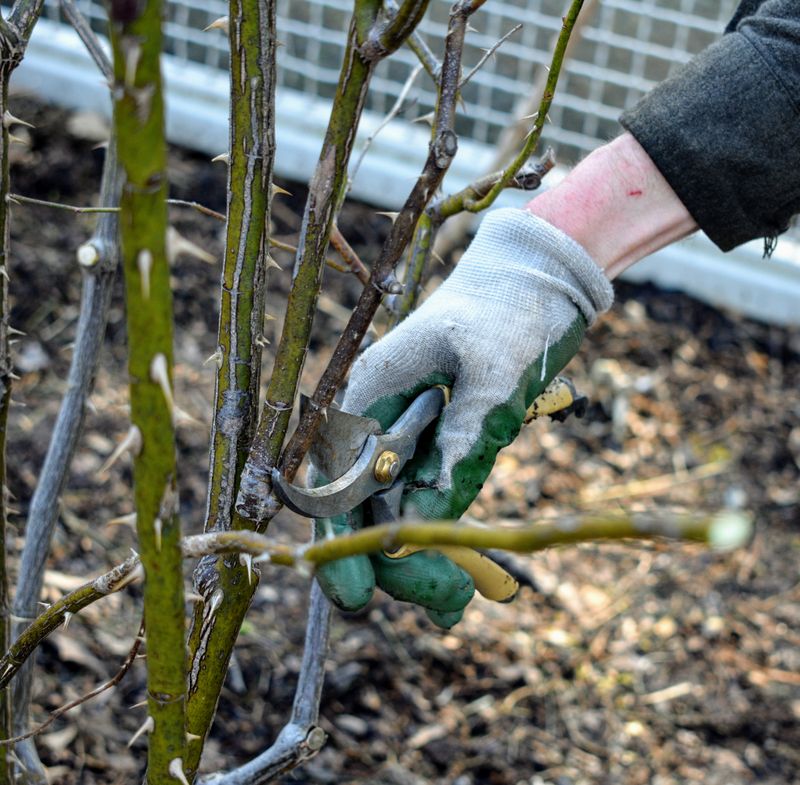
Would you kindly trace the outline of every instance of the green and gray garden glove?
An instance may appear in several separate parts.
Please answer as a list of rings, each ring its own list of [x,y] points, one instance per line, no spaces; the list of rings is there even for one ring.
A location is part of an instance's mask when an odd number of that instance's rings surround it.
[[[492,469],[498,451],[512,442],[521,428],[529,405],[578,350],[585,331],[613,302],[613,289],[601,270],[581,246],[559,230],[523,209],[499,209],[487,215],[453,273],[421,307],[355,362],[342,408],[346,411],[375,418],[385,428],[392,424],[421,391],[439,383],[451,387],[451,397],[428,444],[420,443],[415,456],[400,475],[405,484],[403,516],[435,520],[458,520],[475,498]],[[368,603],[376,584],[395,598],[424,606],[434,622],[447,628],[459,620],[475,589],[469,575],[439,552],[428,550],[397,560],[384,555],[351,557],[323,566],[317,576],[324,591],[338,606],[352,611]],[[364,511],[359,509],[347,516],[318,522],[318,534],[338,534],[364,525]]]

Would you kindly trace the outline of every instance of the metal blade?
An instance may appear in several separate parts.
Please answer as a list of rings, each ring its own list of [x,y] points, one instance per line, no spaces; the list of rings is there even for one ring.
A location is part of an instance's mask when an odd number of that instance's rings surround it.
[[[380,424],[375,419],[350,414],[329,406],[326,419],[321,424],[309,453],[311,460],[327,481],[337,480],[355,464],[369,435],[381,433]],[[310,405],[307,396],[301,396],[301,408]]]

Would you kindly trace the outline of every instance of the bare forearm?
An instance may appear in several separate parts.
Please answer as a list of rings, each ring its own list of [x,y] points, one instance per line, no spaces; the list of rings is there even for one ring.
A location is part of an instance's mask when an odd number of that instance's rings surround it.
[[[696,231],[696,223],[643,149],[631,134],[626,133],[595,151],[574,168],[560,184],[538,196],[526,205],[526,209],[564,232],[583,246],[590,255],[612,280],[628,267],[652,253]]]

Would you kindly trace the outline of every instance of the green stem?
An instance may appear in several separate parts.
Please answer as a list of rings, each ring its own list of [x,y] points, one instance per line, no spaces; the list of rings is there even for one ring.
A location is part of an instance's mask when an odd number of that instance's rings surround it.
[[[245,553],[263,561],[282,566],[320,566],[328,562],[354,555],[376,553],[406,545],[416,545],[434,549],[438,546],[455,545],[487,550],[498,549],[526,553],[536,552],[551,547],[590,541],[627,539],[643,541],[656,539],[683,540],[707,544],[720,551],[744,546],[752,534],[752,520],[747,513],[728,511],[702,514],[659,512],[647,513],[579,513],[544,522],[487,526],[455,524],[451,521],[416,521],[368,527],[357,532],[299,547],[276,543],[265,535],[246,530],[208,533],[183,538],[182,549],[185,558],[195,558],[210,554]],[[31,624],[0,660],[0,688],[6,685],[34,649],[72,613],[113,592],[120,590],[138,577],[139,559],[132,557],[110,571],[59,599]]]
[[[5,687],[26,660],[43,640],[52,632],[67,622],[70,616],[102,598],[118,591],[138,578],[141,573],[141,563],[138,556],[132,556],[103,575],[81,586],[48,606],[19,636],[10,647],[6,647],[4,656],[0,662],[0,687]]]
[[[172,395],[173,317],[166,244],[167,216],[166,150],[160,55],[162,47],[161,19],[164,11],[160,0],[147,0],[133,5],[125,0],[110,0],[110,32],[114,65],[114,129],[118,143],[118,158],[126,179],[120,202],[120,240],[125,280],[129,350],[128,363],[132,423],[142,438],[134,460],[134,488],[139,546],[145,574],[144,603],[148,657],[147,663],[148,713],[153,724],[148,751],[148,782],[168,782],[186,757],[185,723],[185,626]]]
[[[572,32],[585,0],[572,0],[569,10],[563,18],[562,28],[556,43],[544,91],[533,127],[520,151],[486,195],[478,199],[465,202],[465,208],[472,212],[479,212],[489,207],[512,180],[522,166],[526,163],[538,144],[555,93],[565,54]]]
[[[276,24],[275,0],[231,0],[229,17],[231,92],[231,115],[226,247],[222,275],[218,344],[218,361],[210,453],[210,471],[205,531],[247,527],[234,511],[240,476],[256,426],[269,245],[270,205],[275,148],[274,123]],[[189,641],[187,728],[191,735],[186,760],[187,778],[193,780],[213,717],[239,627],[257,586],[236,558],[202,560],[195,572],[195,587],[207,601],[195,605]]]
[[[373,66],[361,56],[357,47],[355,23],[351,23],[341,74],[318,164],[310,184],[285,320],[260,421],[241,480],[237,509],[242,516],[254,521],[262,530],[279,508],[271,495],[270,469],[276,465],[287,431],[300,376],[307,352],[315,307],[320,288],[321,277],[338,198],[345,186],[348,166]]]

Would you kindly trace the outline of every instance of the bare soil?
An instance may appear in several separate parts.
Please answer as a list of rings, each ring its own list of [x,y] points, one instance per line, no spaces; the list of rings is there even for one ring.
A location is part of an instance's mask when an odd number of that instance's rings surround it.
[[[585,419],[533,424],[505,453],[469,514],[482,521],[557,516],[573,510],[745,507],[755,515],[756,535],[747,549],[721,555],[693,545],[619,543],[558,549],[514,561],[527,584],[510,606],[474,600],[463,621],[448,633],[435,629],[417,609],[378,596],[363,614],[336,617],[321,722],[330,739],[319,755],[283,782],[403,785],[679,785],[789,785],[800,782],[800,332],[756,323],[652,287],[618,284],[615,306],[593,331],[568,372],[592,400]],[[10,523],[20,549],[27,510],[63,389],[78,312],[81,277],[73,252],[89,235],[93,218],[47,208],[14,206],[11,264],[14,326],[27,334],[14,346],[19,373],[10,431],[10,485],[19,512]],[[124,558],[136,542],[133,530],[110,521],[132,511],[130,466],[124,461],[102,475],[98,469],[127,429],[124,306],[120,289],[116,292],[86,430],[66,489],[43,600],[51,600]],[[298,574],[267,568],[242,632],[204,762],[206,772],[243,763],[270,743],[286,719],[300,660],[308,580]],[[188,532],[202,528],[212,372],[203,362],[215,349],[219,269],[183,255],[174,268],[178,402],[198,422],[180,427],[181,511]],[[144,744],[125,745],[143,719],[143,668],[137,664],[118,688],[73,711],[38,739],[53,782],[119,785],[141,781]],[[88,608],[41,647],[33,713],[37,721],[115,673],[139,627],[139,587]],[[17,97],[11,110],[36,125],[13,150],[12,188],[21,194],[73,204],[95,204],[101,161],[88,119]],[[329,270],[304,389],[319,373],[357,293],[358,282]],[[170,165],[172,194],[224,210],[225,171],[202,157],[174,149]],[[346,207],[340,227],[369,264],[389,224],[366,206]],[[173,223],[183,235],[220,256],[222,225],[189,209],[172,208]],[[285,183],[294,196],[277,201],[274,218],[277,233],[290,241],[299,225],[304,189]],[[270,284],[271,339],[277,334],[292,262],[286,255],[276,256],[284,272],[273,271]],[[273,529],[277,536],[298,541],[308,537],[307,523],[287,514]]]

